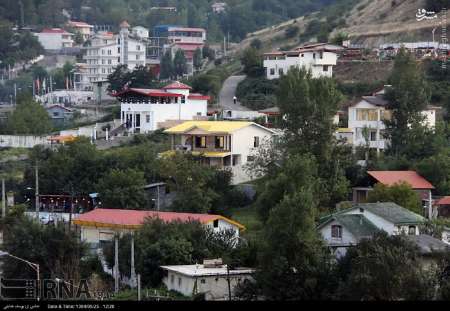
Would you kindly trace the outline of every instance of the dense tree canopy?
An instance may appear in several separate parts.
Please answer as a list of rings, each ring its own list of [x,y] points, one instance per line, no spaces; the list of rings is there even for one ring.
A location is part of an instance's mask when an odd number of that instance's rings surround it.
[[[48,134],[53,128],[50,118],[47,112],[44,107],[28,98],[23,101],[19,102],[15,110],[9,117],[7,121],[6,128],[7,133],[13,134],[32,135],[41,135]]]

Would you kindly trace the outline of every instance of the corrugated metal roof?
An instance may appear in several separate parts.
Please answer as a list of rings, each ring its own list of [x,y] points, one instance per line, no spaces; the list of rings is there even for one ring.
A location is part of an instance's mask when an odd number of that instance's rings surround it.
[[[182,221],[182,222],[197,221],[204,224],[211,222],[218,219],[221,219],[235,225],[241,229],[245,229],[244,226],[234,221],[219,215],[187,213],[167,212],[133,210],[112,209],[95,209],[90,212],[79,215],[72,223],[82,226],[113,227],[135,229],[141,226],[147,218],[158,218],[165,222]]]
[[[434,189],[434,186],[415,171],[368,171],[367,173],[377,181],[385,185],[390,186],[399,183],[405,182],[411,185],[412,189]]]

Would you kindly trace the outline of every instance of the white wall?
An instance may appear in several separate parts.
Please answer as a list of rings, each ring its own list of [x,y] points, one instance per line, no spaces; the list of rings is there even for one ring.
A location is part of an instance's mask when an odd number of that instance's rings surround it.
[[[240,129],[232,133],[232,138],[231,151],[233,155],[241,155],[241,165],[246,164],[248,155],[253,155],[255,150],[254,145],[254,137],[259,137],[259,147],[266,141],[272,139],[273,134],[268,131],[261,128],[255,125],[251,125]]]
[[[223,300],[228,298],[228,280],[226,275],[219,276],[205,276],[197,277],[197,289],[198,293],[205,293],[205,298],[208,300]],[[186,296],[192,296],[196,277],[187,276],[182,274],[171,271],[168,271],[167,277],[164,277],[163,282],[169,290],[173,290],[181,293]],[[236,285],[242,282],[246,279],[251,279],[251,276],[247,274],[243,275],[230,275],[230,284],[232,295],[234,294]],[[179,279],[181,279],[181,285],[179,285]]]
[[[279,68],[283,70],[283,74],[286,74],[290,68],[295,67],[304,68],[311,71],[314,78],[323,77],[332,77],[333,68],[332,67],[336,65],[337,61],[337,57],[336,53],[330,52],[322,52],[322,59],[320,59],[321,51],[315,51],[313,52],[305,52],[298,55],[300,56],[294,56],[290,57],[286,55],[286,59],[277,59],[275,60],[265,59],[263,63],[265,68],[267,68],[267,79],[276,79],[280,78]],[[271,75],[271,69],[275,69],[274,75]],[[328,70],[324,72],[324,66],[328,66]]]
[[[59,33],[35,33],[35,35],[38,39],[38,40],[44,48],[46,50],[59,50],[65,47],[73,47],[73,43],[72,36],[71,37],[70,35],[68,39],[63,39],[63,34]],[[68,34],[64,34],[65,37]]]
[[[49,145],[50,141],[48,140],[49,136],[42,136],[44,137],[37,136],[15,135],[0,135],[0,147],[23,148],[32,148],[37,145]]]
[[[141,125],[140,132],[145,133],[156,130],[158,127],[158,123],[170,120],[192,120],[196,116],[207,116],[207,100],[190,100],[186,98],[186,103],[181,105],[181,99],[178,97],[178,104],[164,104],[156,103],[158,104],[144,103],[140,104],[134,103],[121,103],[121,113],[131,113],[133,112],[141,114]],[[150,122],[147,123],[146,116],[150,115]]]
[[[333,220],[333,221],[329,223],[320,229],[320,232],[323,238],[327,243],[327,244],[336,245],[341,245],[345,246],[352,245],[356,245],[358,241],[357,240],[350,231],[349,231],[337,221]],[[338,225],[342,226],[342,237],[341,239],[333,238],[331,234],[333,234],[331,230],[333,225]]]

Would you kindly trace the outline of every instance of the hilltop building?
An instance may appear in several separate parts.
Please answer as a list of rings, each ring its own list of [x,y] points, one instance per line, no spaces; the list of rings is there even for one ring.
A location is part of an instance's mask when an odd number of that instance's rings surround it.
[[[34,33],[34,34],[45,50],[55,51],[59,51],[65,48],[72,48],[74,45],[73,34],[66,31],[60,28],[52,28],[48,29],[44,29],[39,33]]]
[[[264,59],[263,64],[266,74],[268,80],[277,79],[288,72],[288,70],[294,67],[304,68],[311,71],[313,78],[326,77],[332,77],[333,69],[337,62],[337,52],[343,49],[342,47],[322,43],[312,44],[303,46],[291,51],[280,51],[263,54]]]

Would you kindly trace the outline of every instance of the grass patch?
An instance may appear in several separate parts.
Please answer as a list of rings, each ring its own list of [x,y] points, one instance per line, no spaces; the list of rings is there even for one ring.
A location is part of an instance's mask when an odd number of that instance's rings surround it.
[[[235,208],[231,210],[232,219],[242,224],[246,227],[246,231],[242,232],[242,237],[249,239],[253,239],[257,237],[257,236],[263,228],[263,224],[259,217],[255,205],[250,205],[250,206],[238,208]]]

